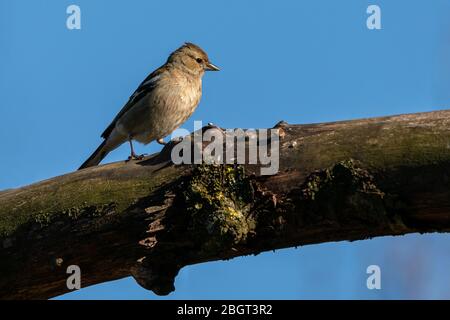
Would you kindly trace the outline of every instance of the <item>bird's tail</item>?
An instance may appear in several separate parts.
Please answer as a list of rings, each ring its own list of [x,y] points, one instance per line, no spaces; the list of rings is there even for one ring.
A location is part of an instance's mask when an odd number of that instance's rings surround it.
[[[106,141],[108,140],[104,140],[99,146],[87,160],[80,166],[78,170],[80,170],[89,167],[98,165],[106,156],[110,151],[110,150],[106,148]]]

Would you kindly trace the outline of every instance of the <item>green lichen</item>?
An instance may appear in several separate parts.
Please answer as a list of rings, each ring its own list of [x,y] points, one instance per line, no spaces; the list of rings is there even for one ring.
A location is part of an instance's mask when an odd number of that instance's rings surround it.
[[[53,212],[40,210],[32,215],[34,221],[41,227],[47,227],[53,222],[57,220],[70,220],[74,221],[81,218],[95,218],[100,217],[104,215],[114,213],[118,206],[116,202],[110,202],[112,203],[93,205],[88,205],[85,202],[82,206],[76,207],[72,207],[58,211]]]
[[[102,176],[90,178],[79,178],[68,176],[59,177],[23,188],[17,192],[13,190],[9,192],[4,192],[0,198],[0,238],[12,236],[17,230],[31,225],[46,226],[57,220],[69,221],[85,217],[95,217],[110,213],[118,215],[134,204],[140,199],[149,195],[155,188],[180,175],[180,171],[172,166],[156,172],[142,170],[142,176],[120,176],[108,178]]]
[[[34,221],[40,225],[41,227],[49,225],[52,219],[52,215],[50,212],[42,211],[44,210],[39,210],[38,212],[33,215]]]
[[[300,189],[300,194],[297,199],[299,208],[306,214],[303,215],[304,223],[317,223],[326,221],[342,223],[356,221],[364,221],[370,224],[379,224],[385,222],[387,214],[384,199],[384,194],[376,185],[372,176],[369,172],[361,167],[360,163],[351,159],[336,163],[334,166],[311,174]]]
[[[192,235],[194,235],[196,243],[201,245],[201,249],[202,253],[216,253],[225,250],[230,249],[234,246],[245,241],[248,235],[255,227],[254,220],[248,216],[252,194],[252,187],[245,175],[243,167],[206,165],[195,167],[192,177],[188,183],[184,193],[187,212],[190,216],[190,227]]]
[[[383,194],[373,182],[373,178],[368,171],[360,167],[360,163],[350,158],[349,160],[341,161],[333,166],[322,171],[319,171],[312,174],[306,179],[305,185],[302,190],[304,199],[316,200],[315,199],[316,194],[325,188],[336,187],[342,187],[347,190],[348,189],[353,192],[375,193],[376,194],[382,196]]]

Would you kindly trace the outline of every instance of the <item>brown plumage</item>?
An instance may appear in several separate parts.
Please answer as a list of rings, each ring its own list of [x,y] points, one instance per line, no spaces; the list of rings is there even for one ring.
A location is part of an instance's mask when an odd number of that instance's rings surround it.
[[[165,64],[150,74],[140,85],[111,123],[101,135],[105,139],[92,155],[83,163],[79,169],[97,165],[110,152],[125,142],[129,141],[131,150],[130,158],[137,158],[132,145],[132,140],[147,144],[155,140],[161,143],[163,138],[171,133],[189,118],[198,106],[202,93],[202,78],[205,71],[215,71],[220,70],[209,61],[207,54],[199,47],[191,43],[186,43],[171,54]]]

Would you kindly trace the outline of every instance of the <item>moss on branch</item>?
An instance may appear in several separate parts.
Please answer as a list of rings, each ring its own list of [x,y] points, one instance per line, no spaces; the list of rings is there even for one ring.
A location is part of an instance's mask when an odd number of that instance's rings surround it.
[[[250,181],[245,175],[243,166],[230,166],[202,165],[195,168],[184,192],[186,211],[190,216],[190,229],[195,236],[196,242],[201,244],[201,255],[208,255],[232,248],[233,246],[245,241],[247,236],[255,227],[255,221],[248,215],[252,204],[252,187]]]

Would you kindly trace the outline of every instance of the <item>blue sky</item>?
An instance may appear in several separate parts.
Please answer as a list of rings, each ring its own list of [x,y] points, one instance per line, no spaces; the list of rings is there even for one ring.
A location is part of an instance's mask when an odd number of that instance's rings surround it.
[[[258,1],[174,1],[0,0],[0,151],[0,189],[18,187],[75,170],[101,141],[100,134],[146,75],[164,62],[170,52],[186,41],[200,44],[222,71],[205,75],[202,101],[196,112],[183,127],[192,131],[194,120],[216,123],[223,127],[261,128],[270,127],[282,119],[290,123],[310,123],[443,109],[450,105],[450,47],[449,2],[444,0],[427,1],[423,0],[371,1],[358,0]],[[181,271],[176,283],[177,290],[166,298],[368,298],[450,298],[449,243],[447,235],[391,237],[349,243],[331,243],[266,253],[254,256],[187,267]],[[69,299],[89,298],[102,299],[159,299],[155,295],[140,288],[131,277],[79,290],[61,297]],[[369,291],[366,287],[366,267],[371,264],[379,264],[382,271],[382,290]],[[366,9],[369,4],[378,4],[382,11],[382,30],[368,30]],[[67,30],[66,25],[66,9],[71,3],[81,7],[81,30]],[[129,155],[126,145],[108,155],[104,162],[123,160]],[[137,152],[155,153],[161,147],[153,143],[148,146],[138,145]]]

